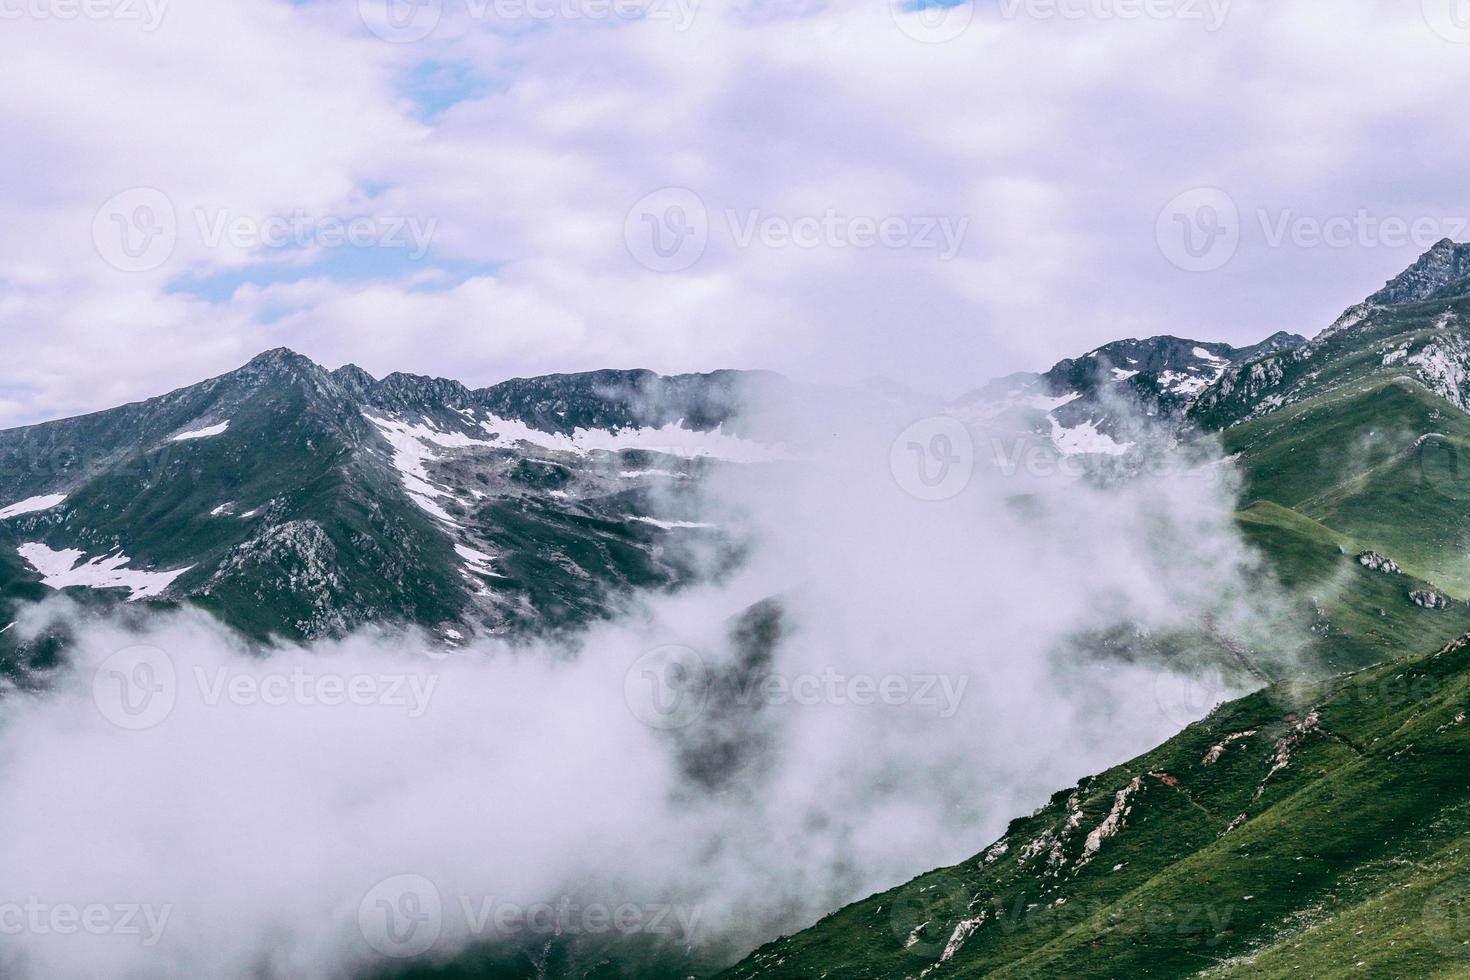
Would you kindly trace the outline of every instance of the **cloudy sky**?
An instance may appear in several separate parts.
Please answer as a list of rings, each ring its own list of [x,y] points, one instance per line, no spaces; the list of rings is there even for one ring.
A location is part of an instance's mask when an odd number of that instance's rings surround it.
[[[881,375],[946,394],[1118,338],[1163,333],[1247,343],[1282,328],[1312,334],[1440,238],[1470,239],[1462,95],[1470,78],[1470,11],[1462,0],[982,0],[943,7],[883,0],[0,0],[0,341],[0,426],[112,406],[221,373],[269,347],[288,345],[324,363],[452,376],[476,386],[531,373],[642,365],[666,372],[759,366],[843,381]]]

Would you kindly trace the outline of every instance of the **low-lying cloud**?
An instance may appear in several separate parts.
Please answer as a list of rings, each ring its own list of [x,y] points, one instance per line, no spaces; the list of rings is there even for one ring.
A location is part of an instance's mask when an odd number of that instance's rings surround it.
[[[447,656],[420,637],[377,632],[261,654],[199,612],[162,613],[130,626],[53,607],[33,611],[17,630],[63,616],[77,633],[72,663],[43,695],[8,694],[0,704],[0,971],[22,978],[359,976],[414,955],[446,956],[478,942],[586,935],[638,939],[727,958],[861,896],[974,853],[1056,790],[1154,745],[1241,683],[1223,664],[1186,683],[1143,659],[1111,656],[1085,637],[1124,624],[1135,633],[1198,632],[1203,621],[1248,643],[1269,605],[1233,525],[1229,468],[1183,466],[1102,484],[1057,470],[997,466],[993,441],[1033,438],[993,420],[925,415],[885,401],[827,402],[781,418],[807,462],[726,467],[710,484],[702,517],[748,535],[750,558],[737,574],[670,596],[646,597],[624,615],[560,644],[481,641]]]

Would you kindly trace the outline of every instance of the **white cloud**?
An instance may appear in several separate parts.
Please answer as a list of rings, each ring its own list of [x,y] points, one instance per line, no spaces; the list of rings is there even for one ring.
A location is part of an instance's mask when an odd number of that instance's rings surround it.
[[[1121,335],[1166,332],[1247,342],[1280,328],[1310,332],[1414,258],[1418,247],[1269,247],[1258,215],[1445,217],[1470,213],[1470,199],[1451,196],[1467,146],[1452,104],[1424,93],[1463,88],[1470,64],[1408,7],[1236,1],[1219,31],[1192,19],[1043,19],[984,6],[957,39],[928,45],[905,35],[884,2],[807,5],[798,15],[743,3],[701,3],[684,31],[662,16],[629,23],[543,20],[533,29],[471,18],[472,4],[448,3],[435,33],[415,44],[388,44],[364,29],[353,0],[305,4],[172,0],[154,32],[113,22],[8,22],[0,53],[14,78],[0,121],[10,151],[1,162],[0,327],[12,350],[0,382],[22,386],[0,422],[107,406],[228,369],[260,349],[284,342],[331,359],[450,374],[481,385],[515,374],[617,363],[689,370],[739,364],[849,377],[888,372],[913,383],[960,391],[995,373],[1044,364]],[[330,264],[296,287],[268,286],[209,303],[166,294],[169,282],[261,262],[261,256],[198,241],[196,213],[263,219],[278,214],[411,216],[436,225],[426,263],[390,263],[376,275],[332,278]],[[950,263],[917,249],[736,246],[724,212],[796,220],[834,210],[850,217],[968,217],[962,252]],[[182,218],[178,248],[162,268],[126,276],[100,263],[90,235],[97,206],[132,185],[163,189]],[[1153,239],[1158,210],[1182,189],[1221,186],[1243,214],[1241,249],[1226,268],[1201,276],[1170,267]],[[632,261],[622,235],[629,206],[665,185],[695,189],[713,217],[708,250],[686,273],[654,274]],[[410,80],[423,64],[450,65],[471,83],[425,115]],[[478,277],[430,299],[419,273],[447,261]],[[293,303],[285,320],[263,300]],[[429,351],[426,335],[453,340]]]

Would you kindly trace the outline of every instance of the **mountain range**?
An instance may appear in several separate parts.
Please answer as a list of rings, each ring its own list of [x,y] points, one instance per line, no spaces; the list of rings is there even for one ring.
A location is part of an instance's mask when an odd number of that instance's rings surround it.
[[[1295,673],[1259,666],[1234,638],[1214,636],[1222,662],[1244,667],[1263,690],[1213,712],[1156,750],[1066,788],[971,859],[855,904],[757,951],[722,977],[784,977],[1436,975],[1461,973],[1470,937],[1456,919],[1469,894],[1459,843],[1470,828],[1470,786],[1462,779],[1470,669],[1470,514],[1470,246],[1444,241],[1312,339],[1280,332],[1249,348],[1174,337],[1114,341],[1049,369],[992,381],[942,409],[960,420],[1015,414],[1057,454],[1105,463],[1148,453],[1159,442],[1210,445],[1232,461],[1242,483],[1237,523],[1311,648]],[[696,498],[703,481],[721,468],[798,465],[782,434],[756,424],[750,406],[791,395],[794,383],[770,373],[729,371],[667,377],[640,370],[522,378],[475,391],[453,381],[396,373],[380,380],[351,364],[332,371],[288,350],[270,351],[227,374],[131,406],[0,432],[0,676],[38,686],[65,651],[65,627],[24,636],[10,629],[26,608],[56,593],[128,615],[154,606],[197,605],[259,643],[340,636],[365,626],[418,627],[449,649],[481,637],[575,630],[646,590],[676,590],[739,565],[741,532],[707,523]],[[433,976],[521,976],[502,961],[474,957]],[[683,976],[682,965],[616,970],[598,948],[591,976]]]
[[[395,373],[379,381],[351,364],[331,372],[289,350],[273,350],[228,374],[153,399],[90,415],[0,432],[0,617],[11,623],[20,604],[60,590],[86,603],[189,603],[202,607],[253,639],[337,636],[367,624],[419,625],[451,645],[474,635],[561,628],[607,613],[630,589],[673,588],[694,574],[695,550],[680,543],[715,531],[689,520],[681,499],[702,470],[731,458],[756,465],[772,451],[737,430],[737,406],[780,379],[746,371],[662,378],[647,371],[611,371],[515,380],[474,392],[454,382]]]

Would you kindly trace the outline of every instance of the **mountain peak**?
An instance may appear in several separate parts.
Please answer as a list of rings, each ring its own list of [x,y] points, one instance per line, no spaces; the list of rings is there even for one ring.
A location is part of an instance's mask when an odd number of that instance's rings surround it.
[[[261,353],[250,360],[246,366],[251,367],[280,366],[316,366],[311,360],[286,347],[279,347]]]
[[[377,384],[377,380],[369,372],[354,364],[348,363],[330,373],[334,380],[345,389],[358,397],[362,396],[371,391]]]
[[[1409,268],[1386,284],[1384,288],[1367,298],[1369,303],[1382,306],[1398,305],[1428,300],[1448,291],[1450,287],[1460,285],[1470,276],[1470,244],[1459,244],[1447,238],[1438,242],[1416,260]]]

